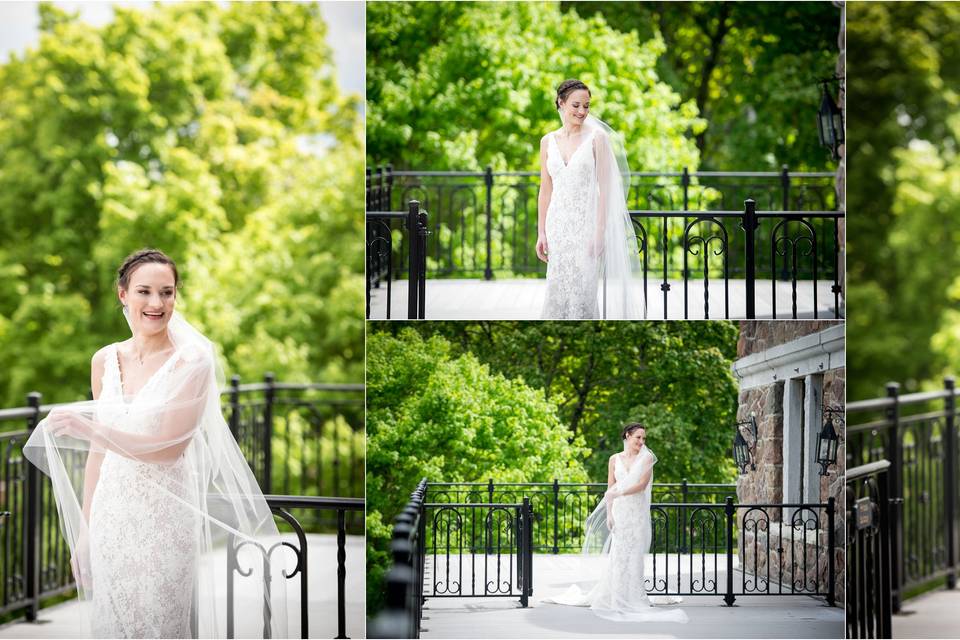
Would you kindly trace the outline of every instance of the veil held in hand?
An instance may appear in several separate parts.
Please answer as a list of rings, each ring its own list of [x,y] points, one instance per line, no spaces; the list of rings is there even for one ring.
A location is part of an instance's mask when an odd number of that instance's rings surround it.
[[[642,290],[643,273],[636,233],[628,211],[627,202],[629,197],[630,175],[622,136],[595,116],[589,115],[584,122],[583,128],[593,136],[597,173],[597,232],[603,243],[603,251],[595,252],[600,283],[600,299],[601,317],[605,319],[638,319],[646,317],[646,308]]]
[[[70,547],[82,611],[88,624],[103,604],[102,597],[92,609],[96,592],[108,587],[90,579],[106,572],[91,565],[98,558],[107,565],[122,554],[126,563],[140,550],[134,568],[146,575],[166,569],[158,565],[176,556],[143,552],[172,545],[164,532],[170,520],[177,521],[176,536],[187,570],[177,575],[192,575],[194,584],[180,584],[175,587],[193,595],[190,607],[191,626],[198,637],[227,637],[227,546],[237,549],[232,588],[233,634],[237,637],[287,637],[286,576],[292,574],[297,561],[278,542],[279,535],[271,510],[221,412],[220,399],[223,377],[212,343],[174,311],[167,329],[175,351],[135,395],[123,397],[122,382],[107,386],[108,375],[120,376],[115,344],[107,348],[103,389],[98,400],[59,406],[36,427],[24,447],[24,455],[50,477],[64,537]],[[127,532],[92,531],[83,509],[86,462],[103,457],[92,503],[113,507],[115,513],[142,511],[143,521],[159,523]],[[104,538],[117,544],[103,544]]]

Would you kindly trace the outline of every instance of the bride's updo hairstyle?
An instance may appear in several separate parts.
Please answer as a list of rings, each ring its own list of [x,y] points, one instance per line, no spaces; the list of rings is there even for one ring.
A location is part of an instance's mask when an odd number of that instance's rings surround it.
[[[559,109],[562,102],[565,102],[571,93],[578,90],[586,90],[588,95],[592,95],[586,84],[576,79],[568,79],[561,83],[557,89],[557,94],[555,102],[557,110]]]
[[[118,270],[117,281],[117,286],[124,290],[128,289],[130,277],[135,270],[141,265],[149,263],[155,263],[168,265],[171,269],[173,273],[175,281],[175,285],[179,287],[179,275],[175,264],[173,260],[161,251],[154,249],[145,248],[135,252],[126,257]]]
[[[635,431],[639,429],[643,429],[646,431],[645,425],[638,423],[629,423],[623,427],[622,432],[622,439],[625,440]]]

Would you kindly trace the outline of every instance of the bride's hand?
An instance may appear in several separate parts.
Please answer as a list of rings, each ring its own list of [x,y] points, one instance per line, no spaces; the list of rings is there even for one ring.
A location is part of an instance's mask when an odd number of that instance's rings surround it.
[[[614,521],[612,513],[608,512],[606,520],[606,523],[608,530],[612,532],[614,529]]]
[[[536,250],[537,256],[540,260],[544,262],[548,262],[548,248],[547,241],[545,236],[538,236],[536,246]]]
[[[608,503],[613,501],[613,500],[622,496],[621,490],[614,488],[609,488],[605,494],[605,498]]]
[[[599,236],[594,238],[589,247],[589,255],[592,257],[599,257],[603,255],[604,249],[604,238],[601,236]]]
[[[47,418],[46,425],[46,429],[54,435],[71,437],[84,440],[90,440],[92,436],[92,429],[90,421],[73,411],[62,409],[54,409]]]

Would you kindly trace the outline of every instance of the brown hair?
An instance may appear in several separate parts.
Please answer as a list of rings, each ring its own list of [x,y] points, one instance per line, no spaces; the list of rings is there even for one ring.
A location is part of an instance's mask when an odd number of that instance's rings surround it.
[[[629,423],[623,427],[622,432],[622,439],[625,440],[635,431],[639,429],[644,429],[646,432],[646,426],[640,423]]]
[[[559,110],[561,102],[565,102],[569,95],[573,92],[579,90],[586,90],[588,95],[592,95],[586,84],[579,80],[575,79],[568,79],[561,83],[557,89],[556,106]]]
[[[175,285],[179,286],[179,275],[175,264],[173,260],[161,251],[154,249],[142,249],[133,253],[126,257],[118,270],[117,281],[117,286],[125,290],[128,288],[130,276],[138,267],[148,263],[155,263],[168,265],[171,269],[173,273],[175,281]]]

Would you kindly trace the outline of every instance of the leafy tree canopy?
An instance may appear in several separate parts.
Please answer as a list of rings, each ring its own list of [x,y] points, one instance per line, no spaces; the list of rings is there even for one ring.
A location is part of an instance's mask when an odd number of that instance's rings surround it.
[[[582,19],[576,12],[563,12],[556,3],[412,3],[368,3],[367,8],[367,153],[370,165],[392,161],[396,168],[472,170],[489,164],[500,170],[525,170],[537,167],[540,136],[560,126],[554,102],[556,88],[565,78],[576,77],[586,82],[593,92],[592,111],[624,135],[631,166],[636,171],[698,166],[698,154],[692,136],[705,128],[693,100],[685,100],[659,77],[655,64],[667,47],[659,35],[642,42],[635,33],[624,33],[612,27],[602,15]]]
[[[786,164],[794,171],[825,170],[831,165],[829,155],[819,144],[815,118],[821,95],[815,81],[835,75],[841,11],[830,2],[563,2],[564,9],[583,16],[602,15],[610,25],[623,32],[635,32],[641,41],[662,37],[665,47],[656,62],[656,73],[687,101],[693,101],[708,126],[695,136],[703,170],[776,170]]]
[[[117,7],[112,23],[95,28],[48,4],[40,4],[41,34],[38,46],[0,66],[0,268],[0,348],[6,373],[1,391],[6,406],[23,404],[26,391],[40,390],[48,401],[67,401],[87,395],[90,357],[98,347],[129,335],[115,296],[115,271],[124,255],[144,246],[160,247],[177,261],[184,280],[178,307],[222,348],[231,372],[250,380],[271,369],[284,380],[359,380],[362,375],[362,250],[361,237],[362,127],[356,96],[342,95],[337,86],[324,23],[315,3],[182,3],[142,10]]]
[[[849,210],[860,212],[848,219],[848,305],[857,311],[848,319],[850,398],[859,399],[883,394],[883,384],[891,380],[905,383],[904,391],[916,390],[927,381],[938,386],[941,371],[958,372],[956,300],[960,299],[956,273],[960,272],[960,256],[956,249],[960,234],[956,213],[960,197],[955,157],[960,128],[956,113],[960,96],[960,6],[949,3],[849,3],[848,8],[849,41],[848,58],[858,71],[849,78],[849,170],[847,199]]]

